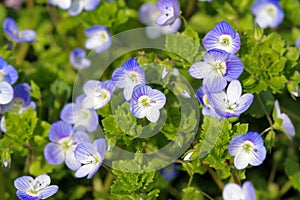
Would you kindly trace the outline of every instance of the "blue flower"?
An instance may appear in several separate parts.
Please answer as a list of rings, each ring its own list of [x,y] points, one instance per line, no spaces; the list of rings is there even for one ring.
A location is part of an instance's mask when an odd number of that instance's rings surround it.
[[[48,0],[48,3],[52,5],[57,6],[60,8],[65,10],[70,8],[72,0]]]
[[[14,186],[16,187],[17,191],[16,193],[19,199],[24,200],[34,200],[45,199],[53,195],[58,191],[58,187],[57,185],[53,185],[49,186],[51,181],[50,177],[46,174],[41,174],[43,175],[40,175],[34,179],[32,177],[28,176],[24,176],[17,178],[14,182]]]
[[[234,166],[239,170],[246,168],[249,164],[253,166],[257,166],[261,164],[265,160],[266,156],[266,150],[262,137],[256,132],[248,132],[248,133],[236,136],[231,140],[229,145],[228,148],[229,153],[233,156],[234,156]]]
[[[174,179],[174,177],[175,179],[178,173],[177,166],[176,164],[172,164],[166,167],[161,170],[160,169],[160,174],[164,177],[165,181],[169,182],[170,181]]]
[[[76,170],[82,165],[77,160],[74,155],[74,151],[76,147],[79,143],[86,142],[90,142],[89,136],[83,132],[73,132],[71,125],[65,122],[61,121],[56,121],[58,122],[53,123],[49,132],[49,138],[51,142],[47,144],[44,150],[44,155],[47,162],[53,165],[61,165],[64,161],[68,168],[72,170]]]
[[[83,130],[81,131],[87,130],[90,132],[92,132],[96,130],[98,126],[98,116],[97,112],[93,109],[89,109],[85,108],[82,106],[82,102],[85,97],[85,95],[81,95],[76,98],[75,103],[70,103],[66,105],[65,105],[60,114],[60,118],[64,121],[70,124],[74,124],[74,127],[79,130]]]
[[[292,138],[295,134],[295,128],[292,122],[289,117],[285,113],[281,113],[281,112],[278,100],[276,100],[274,104],[273,118],[275,119],[275,123],[273,127],[282,131],[288,136],[291,141]],[[278,119],[280,120],[277,120]]]
[[[30,42],[34,42],[35,41],[35,37],[36,35],[35,31],[31,30],[26,30],[20,31],[19,32],[18,27],[14,19],[10,18],[6,18],[3,23],[3,28],[5,32],[8,36],[9,38],[18,43]]]
[[[105,139],[100,138],[102,139],[99,139],[95,140],[93,144],[89,143],[82,143],[77,146],[75,150],[75,156],[77,159],[82,165],[75,173],[75,177],[80,178],[87,176],[88,179],[92,178],[92,177],[98,170],[102,164],[105,155],[106,143]]]
[[[95,9],[98,5],[100,2],[100,0],[73,0],[68,10],[68,11],[71,16],[75,16],[81,13],[83,11],[81,10],[91,11]]]
[[[113,85],[114,83],[117,88],[124,88],[123,95],[124,93],[125,100],[128,101],[131,99],[132,93],[135,86],[141,84],[145,84],[145,75],[143,70],[135,59],[136,58],[132,58],[123,63],[122,67],[118,68],[113,72],[112,77]]]
[[[180,13],[180,8],[178,0],[158,0],[157,5],[158,8],[161,14],[156,20],[155,22],[157,25],[164,26],[173,24],[178,17]]]
[[[70,62],[75,69],[84,69],[90,66],[91,65],[91,61],[90,60],[86,58],[86,52],[81,48],[75,48],[70,54],[69,58]]]
[[[11,85],[9,83],[5,82],[1,81],[3,82],[0,82],[0,104],[6,104],[10,102],[13,98],[13,89]]]
[[[237,79],[243,73],[244,67],[240,59],[236,56],[225,51],[221,50],[211,50],[206,53],[203,57],[204,62],[198,62],[192,65],[189,69],[189,74],[193,77],[199,79],[203,79],[203,84],[206,85],[208,92],[219,92],[223,90],[226,86],[228,81],[232,81]]]
[[[196,92],[196,95],[199,101],[203,107],[202,112],[203,115],[206,116],[210,116],[214,118],[220,118],[209,101],[208,94],[207,90],[205,86],[200,86]]]
[[[130,113],[137,118],[142,118],[146,117],[149,121],[154,123],[157,122],[160,116],[160,109],[164,106],[166,102],[166,98],[164,94],[161,92],[146,85],[139,85],[134,88],[134,89],[131,100],[130,101]]]
[[[12,85],[13,84],[17,81],[18,77],[18,73],[16,69],[14,67],[10,65],[0,56],[0,82],[3,81],[5,81]]]
[[[225,185],[222,195],[224,200],[256,200],[256,196],[254,187],[250,181],[247,181],[243,183],[242,187],[241,187],[235,183],[229,183]]]
[[[112,94],[115,89],[115,85],[113,84],[111,80],[110,80],[103,82],[98,81],[94,80],[89,80],[84,84],[83,89],[86,96],[85,97],[82,102],[83,107],[88,108],[98,109],[103,107],[104,106],[110,101],[111,97]]]
[[[84,32],[87,37],[89,37],[90,38],[86,41],[85,46],[88,49],[95,50],[97,54],[107,50],[111,45],[111,37],[108,30],[103,26],[92,26]]]
[[[226,94],[224,91],[217,93],[210,93],[209,95],[209,99],[216,112],[220,117],[224,118],[237,117],[248,109],[252,102],[254,97],[253,94],[247,93],[242,95],[242,88],[240,82],[237,80],[233,80],[235,81],[230,82],[227,88]]]
[[[222,21],[217,24],[214,28],[205,35],[203,42],[204,48],[208,51],[214,49],[219,49],[227,51],[228,53],[235,54],[240,48],[240,38],[238,33],[234,31],[234,30],[229,23]]]
[[[181,20],[180,18],[176,18],[174,22],[170,25],[163,26],[159,26],[155,24],[155,20],[160,14],[160,13],[157,7],[156,3],[150,3],[145,3],[140,7],[139,12],[139,18],[141,22],[147,26],[145,30],[147,35],[150,39],[154,39],[160,37],[160,36],[177,32],[178,30],[181,26]]]
[[[255,21],[258,25],[264,29],[268,27],[272,28],[276,28],[279,24],[281,24],[284,18],[284,13],[278,1],[279,0],[256,0],[253,4],[251,8],[252,13],[255,15]]]

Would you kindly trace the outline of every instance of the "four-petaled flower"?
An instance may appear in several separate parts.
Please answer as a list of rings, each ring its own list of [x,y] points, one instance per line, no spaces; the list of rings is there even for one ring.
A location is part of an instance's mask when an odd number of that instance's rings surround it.
[[[240,48],[240,38],[238,33],[234,31],[234,30],[229,23],[222,21],[217,24],[213,29],[206,34],[204,38],[203,43],[204,48],[208,51],[214,49],[220,49],[228,52],[232,54],[235,54]]]
[[[75,173],[75,177],[80,178],[87,176],[88,179],[92,178],[92,177],[98,170],[102,164],[104,158],[106,147],[106,143],[105,139],[100,138],[102,139],[99,139],[95,140],[93,144],[89,143],[82,143],[77,146],[75,150],[75,156],[77,159],[82,165]]]
[[[252,102],[254,97],[253,94],[248,93],[241,95],[242,93],[242,88],[240,82],[237,80],[233,80],[235,81],[230,82],[227,88],[226,94],[224,91],[217,93],[210,93],[209,95],[209,99],[216,112],[220,117],[225,118],[237,117],[238,116],[249,108]]]
[[[281,112],[278,100],[276,100],[274,104],[273,118],[275,119],[275,123],[273,127],[282,131],[288,136],[291,141],[292,138],[295,134],[295,128],[292,122],[286,113],[281,113]],[[280,120],[277,120],[278,119]]]
[[[84,69],[90,66],[91,65],[91,61],[90,60],[86,58],[86,52],[81,48],[75,48],[70,54],[69,58],[70,62],[75,69]]]
[[[85,30],[84,34],[89,38],[85,43],[85,47],[88,49],[91,49],[96,51],[96,53],[100,53],[107,50],[111,45],[111,37],[106,27],[102,26],[93,26],[86,30]]]
[[[278,1],[279,0],[256,0],[252,6],[251,9],[252,12],[255,16],[255,21],[258,25],[264,29],[268,27],[272,28],[276,28],[283,21],[284,17],[284,13]]]
[[[138,118],[142,118],[146,117],[150,122],[157,122],[160,116],[160,109],[164,106],[166,102],[166,98],[164,94],[161,92],[146,85],[139,85],[134,88],[134,89],[131,100],[130,101],[130,110],[133,116],[137,117]]]
[[[17,178],[14,182],[14,186],[16,187],[17,191],[16,193],[19,199],[24,200],[34,200],[45,199],[55,194],[58,190],[58,186],[54,185],[49,186],[51,181],[50,177],[46,174],[41,174],[43,175],[40,175],[34,179],[32,177],[28,176],[24,176]]]
[[[93,109],[84,108],[82,105],[82,102],[85,97],[85,95],[81,95],[76,98],[75,103],[70,103],[64,106],[60,114],[60,118],[64,121],[70,124],[74,124],[74,127],[78,130],[83,130],[81,131],[87,130],[91,132],[95,131],[97,129],[98,125],[98,116],[97,112]]]
[[[208,96],[209,96],[207,90],[205,86],[202,86],[197,89],[196,94],[197,97],[202,106],[203,106],[202,113],[205,116],[210,116],[214,118],[220,118],[215,111],[212,105],[210,104]]]
[[[115,85],[113,84],[111,80],[110,80],[103,82],[98,81],[94,80],[89,80],[84,84],[83,89],[86,96],[85,97],[82,102],[83,107],[88,108],[98,109],[103,107],[104,106],[110,101],[111,97],[112,94],[115,89]]]
[[[8,36],[9,38],[18,43],[30,42],[34,42],[35,41],[35,37],[36,35],[35,31],[31,30],[27,30],[19,31],[18,27],[14,19],[10,18],[6,18],[3,23],[3,28],[5,32]]]
[[[235,183],[230,183],[226,184],[223,190],[222,195],[224,200],[256,200],[256,197],[255,190],[251,182],[247,181],[243,183],[242,187],[240,186]]]
[[[228,148],[229,153],[233,156],[234,156],[234,166],[239,170],[246,168],[249,164],[253,166],[257,166],[261,164],[265,160],[266,156],[266,149],[264,145],[264,142],[261,136],[256,132],[248,132],[248,133],[236,136],[231,140],[229,145]]]
[[[211,50],[206,53],[203,57],[204,62],[198,62],[192,65],[189,69],[189,74],[193,77],[199,79],[203,79],[203,84],[206,85],[208,92],[219,92],[223,90],[226,86],[228,81],[232,81],[237,79],[243,73],[244,67],[240,59],[236,56],[225,51],[215,49],[217,50]]]
[[[180,13],[180,8],[178,0],[158,0],[157,5],[159,12],[160,10],[161,15],[159,16],[158,17],[155,22],[157,25],[164,26],[173,24],[178,17]]]
[[[135,59],[136,58],[132,58],[123,63],[122,67],[118,68],[113,72],[112,76],[112,80],[116,87],[119,88],[124,88],[124,89],[123,93],[126,101],[129,101],[131,98],[133,90],[136,85],[145,84],[145,75],[143,70]]]
[[[81,13],[83,11],[81,10],[91,11],[95,9],[98,5],[100,2],[100,0],[73,0],[68,11],[71,16],[75,16]]]
[[[51,142],[47,144],[44,150],[44,155],[47,162],[53,165],[59,165],[65,162],[68,168],[72,170],[76,170],[80,167],[80,163],[77,160],[74,155],[74,151],[77,145],[83,142],[88,142],[90,141],[89,137],[86,133],[82,132],[73,132],[71,125],[65,122],[61,121],[56,121],[58,122],[53,123],[49,132],[49,138]]]

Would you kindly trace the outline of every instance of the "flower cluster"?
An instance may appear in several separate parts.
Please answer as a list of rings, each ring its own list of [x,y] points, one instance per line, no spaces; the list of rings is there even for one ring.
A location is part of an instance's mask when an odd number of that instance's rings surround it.
[[[71,16],[75,16],[80,14],[83,10],[90,11],[95,10],[98,5],[100,2],[100,0],[48,0],[48,3],[52,5],[57,6],[62,9],[64,10],[68,10],[68,11]]]
[[[226,22],[223,21],[219,23],[210,31],[204,36],[203,44],[207,52],[203,57],[203,61],[194,63],[189,69],[189,74],[193,77],[199,79],[203,79],[203,85],[197,91],[197,96],[200,102],[204,107],[202,111],[203,115],[210,116],[216,118],[229,118],[238,116],[247,110],[253,101],[253,95],[249,93],[242,95],[242,88],[238,78],[242,74],[244,67],[240,59],[235,54],[240,48],[240,38],[238,33]],[[225,91],[226,85],[227,86],[226,93]]]

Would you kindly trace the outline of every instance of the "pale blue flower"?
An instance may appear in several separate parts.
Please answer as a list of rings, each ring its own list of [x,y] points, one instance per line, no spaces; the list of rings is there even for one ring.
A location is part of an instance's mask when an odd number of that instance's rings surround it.
[[[242,187],[238,185],[235,183],[229,183],[225,185],[222,195],[224,200],[256,200],[256,196],[254,187],[250,181],[247,181],[243,183]]]
[[[154,123],[157,122],[160,116],[160,109],[164,106],[166,102],[166,98],[164,94],[161,92],[146,85],[139,85],[134,88],[134,89],[131,100],[130,101],[130,113],[137,118],[142,118],[146,117],[149,121]]]
[[[203,107],[202,112],[203,115],[206,116],[210,116],[214,118],[220,118],[209,101],[208,94],[207,90],[205,86],[200,86],[196,92],[196,95],[199,101]]]
[[[242,88],[240,82],[237,80],[233,80],[235,81],[230,82],[227,88],[226,94],[224,91],[217,93],[210,93],[209,96],[209,100],[211,104],[215,110],[218,115],[223,118],[237,117],[238,116],[247,110],[250,106],[252,102],[254,97],[253,94],[247,93],[242,95]]]
[[[204,38],[203,43],[204,48],[208,51],[214,49],[219,49],[229,52],[227,53],[235,54],[240,48],[241,43],[240,40],[239,34],[233,29],[229,23],[222,21],[217,24],[213,29],[206,34]]]
[[[248,132],[248,133],[236,136],[231,140],[229,145],[228,148],[229,153],[233,156],[234,156],[234,165],[238,170],[245,169],[249,164],[253,166],[257,166],[261,164],[262,164],[266,157],[266,149],[264,145],[264,142],[261,136],[256,132]]]
[[[283,131],[289,137],[290,141],[294,135],[295,137],[295,128],[292,122],[286,113],[281,113],[280,106],[278,100],[275,100],[274,105],[275,112],[275,116],[276,118],[281,119],[281,123],[278,125],[279,129]],[[276,119],[275,122],[275,126],[277,129],[276,124]]]
[[[256,0],[253,4],[251,8],[252,13],[255,15],[255,21],[260,27],[264,29],[268,27],[273,28],[275,28],[281,24],[284,18],[284,13],[278,1],[279,0]]]
[[[156,21],[155,22],[157,25],[164,26],[173,24],[178,17],[180,13],[180,8],[178,0],[158,0],[157,5],[159,12],[160,10],[161,15],[157,17]]]
[[[28,176],[24,176],[17,178],[14,182],[14,186],[16,187],[17,191],[16,193],[19,199],[24,200],[34,200],[45,199],[55,194],[58,190],[58,186],[56,185],[50,185],[51,180],[49,176],[47,174],[44,174],[40,175],[34,179],[32,177]]]
[[[83,107],[88,108],[99,109],[106,105],[110,100],[111,96],[115,89],[115,85],[113,84],[111,80],[110,80],[103,82],[98,81],[94,80],[89,80],[84,84],[83,89],[86,96],[85,97],[82,102]]]
[[[52,5],[57,6],[62,9],[65,10],[70,8],[72,0],[48,0],[48,3]]]
[[[14,67],[10,65],[0,56],[0,82],[3,81],[5,81],[12,85],[13,84],[17,81],[18,77],[18,73],[16,69]]]
[[[47,162],[53,165],[59,165],[64,162],[69,169],[73,170],[77,170],[81,166],[80,162],[76,159],[74,155],[74,151],[77,145],[83,142],[90,142],[89,136],[83,132],[73,132],[71,125],[65,122],[61,121],[56,121],[58,122],[53,123],[49,132],[49,138],[51,142],[47,144],[44,150],[44,155]]]
[[[81,48],[74,48],[70,54],[69,58],[70,62],[75,69],[84,69],[90,66],[91,65],[91,61],[90,60],[86,58],[86,51]]]
[[[98,126],[98,116],[97,112],[93,109],[89,109],[85,108],[82,106],[82,102],[85,97],[85,95],[81,95],[76,98],[75,103],[70,103],[66,105],[65,105],[60,114],[60,118],[64,121],[70,124],[74,124],[75,129],[84,131],[85,130],[89,130],[87,131],[92,132],[96,130]]]
[[[102,26],[93,26],[86,30],[85,30],[84,34],[88,37],[88,39],[85,43],[85,48],[96,51],[96,53],[100,53],[107,50],[111,45],[111,37],[106,27]]]
[[[3,23],[3,27],[4,31],[8,36],[9,38],[18,43],[30,42],[34,42],[35,41],[35,37],[36,35],[35,31],[31,30],[25,30],[21,31],[19,30],[17,25],[14,19],[10,18],[6,18]]]
[[[208,92],[219,92],[223,90],[226,86],[228,81],[232,81],[238,79],[242,73],[244,69],[244,67],[240,59],[236,56],[225,51],[215,49],[217,50],[212,50],[207,52],[203,57],[204,61],[195,63],[189,68],[189,74],[193,77],[199,79],[203,79],[203,83],[207,88]]]
[[[102,164],[105,155],[106,143],[105,139],[100,138],[102,139],[99,139],[95,140],[93,144],[89,143],[82,143],[77,146],[75,150],[75,156],[80,163],[82,164],[80,168],[76,171],[75,176],[75,177],[80,178],[87,176],[88,179],[92,178],[92,177],[98,170]]]
[[[8,83],[3,81],[1,82],[0,83],[0,104],[6,104],[10,102],[13,98],[13,89],[11,85]]]
[[[132,58],[130,59],[129,59],[125,62],[123,64],[120,68],[115,69],[112,75],[112,79],[113,83],[118,88],[124,88],[124,89],[123,93],[126,101],[129,101],[131,98],[133,90],[136,85],[145,84],[145,75],[143,70],[135,59],[136,58]]]
[[[71,16],[75,16],[81,13],[83,10],[90,11],[94,10],[98,5],[100,2],[100,0],[72,0],[72,2],[68,10],[68,11]]]

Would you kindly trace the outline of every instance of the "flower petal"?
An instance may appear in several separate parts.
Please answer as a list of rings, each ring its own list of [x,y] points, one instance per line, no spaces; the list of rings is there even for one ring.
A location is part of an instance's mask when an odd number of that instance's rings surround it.
[[[235,104],[233,103],[238,102],[241,96],[242,92],[242,88],[240,82],[237,80],[233,80],[235,81],[230,82],[227,89],[226,93],[227,93],[228,100],[230,104]]]
[[[155,123],[157,122],[160,116],[160,112],[159,109],[154,108],[150,108],[146,113],[146,117],[150,122]]]
[[[95,166],[95,164],[91,163],[89,164],[82,165],[76,172],[75,175],[76,178],[81,178],[87,176],[90,172],[94,170]]]
[[[84,5],[83,1],[79,0],[72,0],[71,6],[69,7],[68,11],[70,15],[71,16],[75,16],[81,13],[83,9]]]
[[[80,131],[76,131],[73,135],[73,142],[77,144],[85,142],[90,142],[90,138],[88,134],[84,132]]]
[[[223,199],[226,200],[237,200],[246,199],[242,189],[240,186],[235,183],[229,183],[227,184],[226,184],[223,190],[222,195]]]
[[[51,127],[49,133],[49,138],[52,142],[56,142],[65,137],[68,137],[73,134],[73,131],[71,125],[63,121],[56,121],[58,122],[54,122]]]
[[[80,162],[75,158],[74,151],[73,149],[68,149],[70,150],[66,151],[65,162],[68,168],[75,171],[76,170],[81,166]]]
[[[247,181],[243,183],[242,188],[244,195],[245,195],[245,199],[250,200],[256,200],[256,196],[254,187],[250,181]]]
[[[5,82],[0,82],[0,104],[6,104],[10,102],[13,98],[13,89],[9,83]]]
[[[17,190],[26,191],[30,188],[30,183],[33,182],[34,179],[32,177],[28,176],[23,176],[21,177],[20,177],[14,180],[14,186],[15,186]]]
[[[76,148],[75,149],[74,154],[76,158],[79,162],[83,164],[87,164],[90,163],[91,159],[96,152],[95,148],[92,144],[88,143],[84,142],[86,143],[82,143],[78,144]]]
[[[24,200],[38,200],[41,199],[37,196],[33,196],[29,195],[25,192],[23,191],[17,190],[16,194],[19,199]]]
[[[36,186],[35,189],[37,191],[41,190],[45,188],[50,185],[51,181],[50,177],[46,174],[44,174],[37,176],[34,180],[33,185]]]
[[[60,114],[60,118],[64,121],[70,124],[74,124],[75,122],[75,117],[74,113],[78,110],[78,106],[77,105],[73,103],[68,103],[70,104],[65,105],[62,110]]]
[[[227,83],[226,79],[222,76],[213,72],[209,75],[210,76],[205,77],[203,81],[203,85],[205,85],[209,93],[210,92],[221,92],[226,87]]]
[[[242,151],[236,155],[234,159],[234,165],[238,170],[245,169],[248,165],[250,161],[251,155],[248,153],[244,151]]]
[[[195,63],[190,67],[188,71],[191,76],[197,79],[203,79],[203,78],[208,76],[212,71],[212,66],[209,64],[205,62],[198,62],[196,63]]]
[[[63,150],[56,144],[52,143],[48,143],[45,148],[44,151],[44,156],[47,162],[53,165],[59,165],[63,163],[65,159],[65,156]]]
[[[19,31],[19,39],[20,41],[18,42],[31,42],[35,41],[36,32],[32,30],[22,30],[24,31]]]
[[[101,138],[96,140],[95,140],[93,144],[94,144],[94,145],[97,149],[97,150],[101,156],[101,160],[105,159],[104,158],[105,153],[106,149],[106,140]]]
[[[55,194],[58,190],[59,189],[58,186],[54,185],[50,185],[52,186],[47,187],[44,189],[40,191],[40,193],[39,198],[41,199],[45,199]]]

